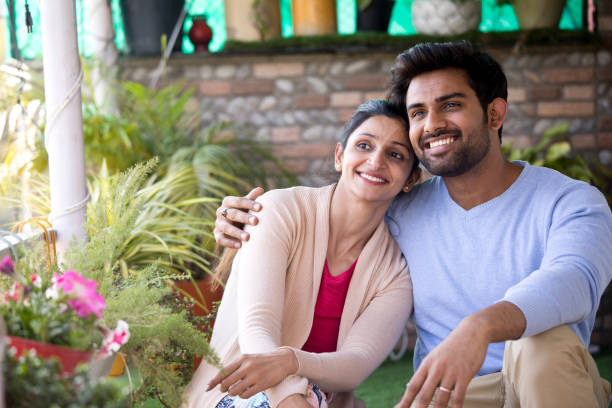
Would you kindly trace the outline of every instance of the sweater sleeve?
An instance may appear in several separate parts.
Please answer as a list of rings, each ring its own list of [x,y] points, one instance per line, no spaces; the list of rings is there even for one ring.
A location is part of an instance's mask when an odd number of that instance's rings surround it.
[[[256,228],[250,230],[251,237],[239,251],[238,270],[231,271],[238,273],[238,334],[241,353],[245,354],[264,353],[276,350],[281,344],[281,327],[284,301],[285,281],[292,239],[291,228],[295,221],[284,206],[278,202],[280,198],[272,200],[261,197],[262,209],[258,214],[259,222]],[[285,398],[296,393],[305,394],[308,383],[306,379],[293,374],[265,392],[274,408]]]
[[[507,290],[503,299],[516,305],[524,313],[527,324],[522,337],[534,335],[559,325],[575,323],[595,314],[602,294],[612,277],[612,218],[608,204],[601,193],[594,188],[585,184],[573,182],[563,190],[555,204],[547,239],[545,253],[540,267],[520,282]]]
[[[296,374],[306,377],[326,391],[336,392],[351,391],[357,388],[389,354],[399,337],[409,318],[412,308],[412,285],[407,268],[404,263],[404,268],[384,287],[378,291],[363,312],[354,323],[340,349],[335,352],[325,353],[312,353],[296,349],[292,349],[299,363],[299,368]]]

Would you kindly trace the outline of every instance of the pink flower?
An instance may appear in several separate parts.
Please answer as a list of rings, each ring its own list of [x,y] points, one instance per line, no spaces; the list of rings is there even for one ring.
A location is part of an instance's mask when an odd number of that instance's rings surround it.
[[[98,283],[94,280],[89,280],[72,270],[70,270],[61,275],[55,274],[53,276],[54,286],[60,289],[70,298],[67,303],[74,309],[75,309],[80,317],[88,317],[92,314],[99,318],[101,317],[103,310],[106,306],[104,297],[96,292]]]
[[[122,320],[118,320],[116,329],[112,331],[108,331],[103,341],[101,351],[105,355],[109,355],[118,351],[122,345],[124,345],[128,341],[130,337],[129,326],[126,322]]]
[[[0,263],[0,273],[7,275],[13,275],[15,271],[14,266],[14,264],[9,256],[6,256]]]
[[[12,301],[18,302],[20,298],[21,292],[20,293],[21,287],[22,286],[15,282],[9,291],[4,293],[3,296],[3,303],[8,303],[9,300],[14,300]]]
[[[38,275],[34,274],[32,274],[30,278],[31,281],[34,286],[38,288],[41,288],[42,282],[41,284],[41,279]]]

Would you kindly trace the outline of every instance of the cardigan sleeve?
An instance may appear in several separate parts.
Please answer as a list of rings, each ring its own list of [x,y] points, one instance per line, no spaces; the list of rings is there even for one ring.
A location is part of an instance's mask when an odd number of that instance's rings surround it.
[[[258,200],[262,203],[262,209],[258,214],[259,222],[256,228],[250,229],[251,238],[241,247],[237,260],[237,270],[231,271],[238,274],[238,332],[240,351],[244,354],[264,353],[276,350],[281,344],[281,327],[284,303],[285,280],[292,240],[291,226],[296,224],[295,218],[283,203],[282,196],[275,196],[271,201],[269,193]],[[292,375],[265,392],[274,408],[285,398],[295,393],[306,394],[308,382],[305,378]]]
[[[351,391],[357,388],[375,369],[388,355],[397,341],[409,318],[412,308],[412,284],[405,262],[402,270],[385,286],[379,290],[362,313],[356,320],[339,350],[328,353],[312,353],[292,348],[299,364],[299,368],[296,374],[306,377],[326,391],[334,392]]]

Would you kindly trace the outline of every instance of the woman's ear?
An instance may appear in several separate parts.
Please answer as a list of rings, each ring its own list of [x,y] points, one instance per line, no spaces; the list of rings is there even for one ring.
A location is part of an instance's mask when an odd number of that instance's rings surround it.
[[[491,128],[498,130],[502,126],[506,116],[508,107],[507,106],[507,102],[502,98],[496,98],[488,105],[487,109],[488,123]]]
[[[408,178],[406,182],[404,188],[403,186],[402,191],[407,192],[409,192],[412,188],[421,178],[422,173],[421,169],[418,165],[411,173]]]
[[[335,150],[334,157],[334,167],[336,171],[340,172],[342,168],[342,164],[343,148],[341,143],[337,143]]]

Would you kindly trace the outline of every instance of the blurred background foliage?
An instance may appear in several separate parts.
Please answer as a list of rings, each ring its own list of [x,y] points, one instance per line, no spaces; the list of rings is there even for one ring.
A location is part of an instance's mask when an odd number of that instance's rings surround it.
[[[221,122],[203,126],[192,90],[179,82],[153,90],[134,82],[117,82],[113,86],[119,105],[117,114],[107,113],[95,104],[85,81],[83,91],[83,130],[85,142],[86,171],[92,198],[88,205],[90,235],[109,227],[118,219],[121,206],[108,192],[114,175],[139,163],[155,159],[156,163],[146,181],[134,196],[123,199],[145,201],[132,234],[125,237],[119,264],[127,271],[155,263],[175,273],[192,272],[197,278],[210,271],[214,245],[211,233],[216,210],[222,197],[229,195],[242,195],[255,185],[271,188],[295,184],[295,178],[271,153],[271,147],[256,140],[250,130],[234,124]],[[11,80],[3,81],[0,92],[8,98],[0,123],[0,199],[4,210],[11,209],[2,222],[7,223],[48,214],[50,209],[47,169],[47,155],[44,145],[44,115],[42,111],[41,79],[23,68],[6,74]]]

